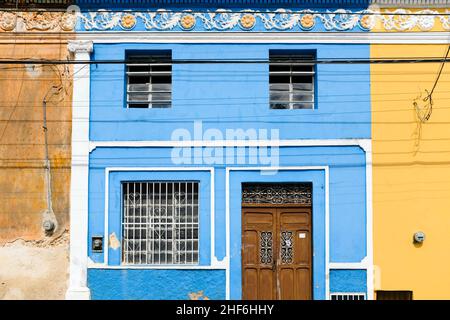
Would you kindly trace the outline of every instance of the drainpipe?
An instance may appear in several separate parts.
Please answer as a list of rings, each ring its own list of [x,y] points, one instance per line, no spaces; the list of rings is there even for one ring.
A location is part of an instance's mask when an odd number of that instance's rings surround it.
[[[51,168],[49,156],[48,145],[48,139],[47,116],[47,101],[51,99],[55,95],[59,94],[63,87],[61,86],[52,86],[44,98],[42,103],[43,107],[43,129],[44,133],[45,155],[45,161],[44,165],[45,171],[45,180],[46,190],[47,208],[43,215],[43,222],[42,226],[46,235],[51,236],[56,230],[58,226],[57,220],[52,207],[52,198],[51,175]]]

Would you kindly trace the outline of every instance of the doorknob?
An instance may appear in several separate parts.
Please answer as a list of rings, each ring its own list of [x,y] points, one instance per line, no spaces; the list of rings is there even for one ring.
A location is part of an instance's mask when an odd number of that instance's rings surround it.
[[[276,259],[274,259],[272,265],[272,271],[276,271],[276,266],[277,262]]]

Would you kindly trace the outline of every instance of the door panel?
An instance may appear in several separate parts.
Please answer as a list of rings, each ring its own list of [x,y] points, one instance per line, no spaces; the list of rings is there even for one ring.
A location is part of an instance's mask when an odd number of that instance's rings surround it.
[[[274,282],[275,280],[274,273],[271,268],[261,268],[259,271],[259,280],[258,295],[258,299],[263,300],[272,300],[276,299],[275,293],[273,288],[275,287],[275,283]]]
[[[295,290],[294,285],[295,287],[295,282],[294,271],[290,268],[285,268],[281,267],[279,270],[280,287],[279,289],[280,293],[279,295],[279,299],[284,300],[291,300],[295,299]]]
[[[258,262],[258,252],[257,248],[258,240],[258,232],[256,231],[245,231],[244,233],[244,237],[242,255],[243,263],[246,265],[256,265]]]
[[[279,223],[280,245],[280,261],[284,272],[290,271],[291,278],[282,279],[280,283],[281,288],[289,288],[289,292],[284,299],[310,299],[311,297],[311,254],[311,246],[312,246],[310,233],[311,227],[311,208],[277,208],[277,215]],[[291,284],[286,281],[291,281],[295,287]]]
[[[276,209],[270,208],[247,208],[243,210],[243,224],[242,259],[243,263],[242,267],[243,277],[243,299],[247,300],[256,299],[262,299],[269,300],[276,299],[275,285],[276,275],[273,271],[275,246],[274,236],[276,233],[275,225],[276,213]]]
[[[242,210],[243,217],[242,256],[242,271],[243,299],[247,300],[254,299],[311,299],[311,267],[312,263],[311,246],[311,207],[287,208],[279,208],[273,207],[255,208],[249,207]]]
[[[296,271],[296,299],[303,300],[310,300],[311,298],[312,285],[311,282],[311,269],[309,268],[298,268]],[[309,289],[304,289],[307,288]]]
[[[294,260],[295,264],[302,265],[306,265],[310,264],[311,256],[311,236],[309,230],[303,229],[301,230],[297,230],[296,235],[294,238],[295,239],[295,243],[294,247],[297,248],[296,253],[294,256]]]
[[[245,288],[244,292],[243,292],[247,300],[254,300],[258,299],[258,270],[255,268],[247,268],[242,272],[244,272],[243,277],[244,279],[243,288]]]

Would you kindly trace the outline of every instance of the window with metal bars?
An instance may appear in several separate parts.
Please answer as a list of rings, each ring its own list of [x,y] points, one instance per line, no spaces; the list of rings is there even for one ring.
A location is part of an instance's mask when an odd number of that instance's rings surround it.
[[[199,183],[194,181],[147,181],[145,182],[126,182],[122,184],[123,194],[123,219],[122,223],[123,237],[123,246],[122,259],[124,264],[144,265],[197,264],[199,259],[198,245],[199,241],[198,235],[199,223]]]
[[[315,66],[314,62],[315,56],[312,54],[283,54],[276,51],[269,53],[269,74],[270,96],[270,109],[314,109],[315,84]]]
[[[171,108],[172,82],[172,65],[171,52],[164,51],[157,54],[145,55],[129,55],[127,58],[126,72],[127,78],[127,108]]]
[[[366,300],[366,294],[364,293],[330,293],[330,300],[352,301],[355,300]]]

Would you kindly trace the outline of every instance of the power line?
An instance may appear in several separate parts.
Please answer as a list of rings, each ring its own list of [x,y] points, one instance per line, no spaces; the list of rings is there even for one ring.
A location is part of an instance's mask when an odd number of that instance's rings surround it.
[[[445,55],[444,60],[441,65],[437,76],[433,86],[429,94],[430,97],[430,99],[434,91],[442,73],[445,63],[449,55],[450,51],[450,45],[449,45]]]
[[[177,59],[164,61],[158,60],[158,61],[149,59],[135,60],[120,59],[108,60],[58,60],[36,59],[4,59],[0,58],[0,65],[11,64],[20,64],[31,65],[35,64],[48,65],[73,65],[82,64],[86,65],[105,64],[130,64],[145,65],[150,63],[156,65],[163,65],[168,63],[176,65],[183,64],[283,64],[290,63],[295,65],[314,64],[388,64],[411,63],[443,63],[450,60],[448,57],[421,57],[419,58],[371,58],[367,59],[363,58],[359,59],[338,58],[320,59],[305,60],[301,61],[295,60],[279,60],[257,59]]]
[[[427,103],[426,109],[426,113],[423,115],[421,114],[419,105],[417,101],[414,101],[413,104],[416,110],[417,115],[422,124],[423,123],[427,121],[428,121],[432,114],[434,101],[433,100],[433,94],[441,76],[446,61],[449,55],[450,51],[450,45],[449,45],[446,52],[444,59],[444,60],[441,64],[437,75],[434,83],[431,90],[430,91],[426,90],[427,95],[426,95],[424,99],[421,100],[426,103]],[[421,127],[419,127],[420,131]]]

